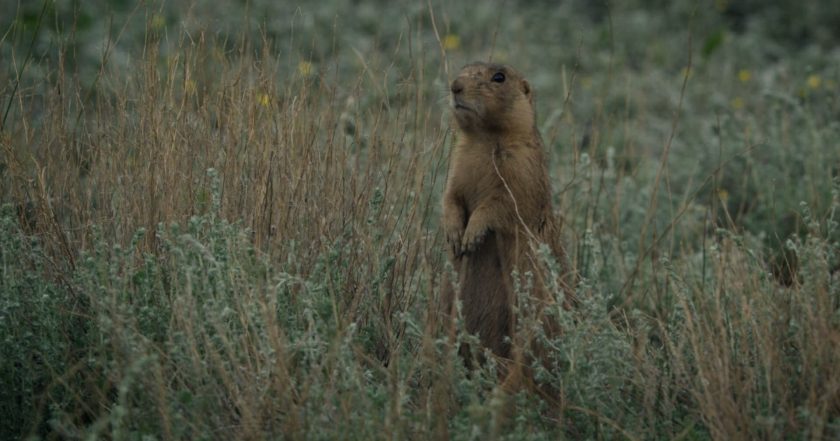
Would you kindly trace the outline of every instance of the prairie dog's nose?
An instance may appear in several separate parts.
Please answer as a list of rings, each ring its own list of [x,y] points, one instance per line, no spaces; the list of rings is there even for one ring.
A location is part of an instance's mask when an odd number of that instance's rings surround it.
[[[461,93],[464,89],[462,81],[460,79],[457,79],[452,83],[451,88],[451,92],[456,95]]]

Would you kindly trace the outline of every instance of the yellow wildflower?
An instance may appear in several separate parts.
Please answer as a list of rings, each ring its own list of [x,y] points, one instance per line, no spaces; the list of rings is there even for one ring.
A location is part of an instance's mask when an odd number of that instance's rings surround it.
[[[730,101],[730,105],[733,109],[738,110],[743,109],[745,105],[744,100],[740,97],[735,97]]]
[[[305,61],[300,61],[298,65],[298,72],[303,76],[309,76],[312,74],[313,66],[311,62]]]
[[[741,69],[738,73],[738,79],[743,83],[749,82],[752,77],[752,72],[746,69]]]
[[[260,93],[259,95],[258,93],[257,100],[258,104],[264,107],[268,107],[270,103],[270,98],[268,94],[264,93]]]
[[[728,202],[729,195],[728,191],[724,188],[720,188],[717,190],[717,194],[720,200],[724,203]]]
[[[460,46],[460,36],[453,34],[447,34],[443,40],[443,45],[444,49],[449,50],[457,50]]]
[[[160,30],[163,29],[166,24],[166,20],[164,16],[160,14],[154,14],[151,20],[151,25],[152,29],[156,30]]]
[[[813,74],[809,75],[806,81],[807,86],[811,89],[819,89],[822,83],[822,80],[820,76],[816,74]]]

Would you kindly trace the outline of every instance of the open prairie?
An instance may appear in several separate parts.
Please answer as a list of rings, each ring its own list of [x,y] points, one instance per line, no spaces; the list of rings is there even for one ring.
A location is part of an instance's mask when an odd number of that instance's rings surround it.
[[[224,440],[231,439],[545,439],[840,440],[840,1],[519,1],[486,2],[288,1],[0,1],[0,354],[0,439]],[[477,338],[464,332],[461,317],[444,324],[435,313],[443,276],[452,272],[440,223],[443,191],[455,132],[449,108],[449,83],[462,65],[475,60],[509,63],[527,76],[536,97],[537,123],[547,150],[554,205],[563,216],[563,241],[580,277],[575,308],[547,307],[542,316],[516,322],[548,348],[548,362],[532,365],[535,381],[559,393],[554,397],[503,390],[494,358],[467,370],[457,348],[465,343],[478,352]],[[520,312],[533,307],[527,282],[516,290]],[[541,333],[543,319],[560,323],[559,336]],[[557,277],[557,264],[546,254],[547,277]]]

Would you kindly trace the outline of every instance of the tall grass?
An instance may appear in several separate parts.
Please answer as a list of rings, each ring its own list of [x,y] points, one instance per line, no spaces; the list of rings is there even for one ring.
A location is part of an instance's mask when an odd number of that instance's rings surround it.
[[[838,277],[840,128],[832,118],[836,103],[821,95],[786,64],[752,60],[765,76],[747,81],[735,59],[755,50],[749,33],[716,50],[701,30],[691,38],[642,9],[618,7],[563,49],[501,38],[527,28],[518,18],[498,20],[500,12],[480,7],[474,21],[458,21],[460,7],[425,7],[402,12],[383,7],[381,15],[402,20],[384,27],[385,41],[330,39],[301,11],[282,32],[258,25],[230,35],[203,27],[166,27],[164,8],[128,12],[126,27],[108,33],[93,76],[85,76],[73,41],[60,39],[30,66],[5,73],[3,101],[12,107],[2,134],[0,230],[0,405],[2,438],[89,439],[831,439],[840,436],[840,288]],[[435,314],[441,276],[448,271],[437,221],[452,135],[446,113],[447,72],[440,54],[455,68],[458,59],[483,58],[492,38],[496,56],[518,63],[536,86],[541,128],[550,152],[556,202],[565,215],[565,237],[581,275],[579,308],[548,310],[563,328],[562,336],[537,335],[549,350],[550,366],[533,365],[535,379],[563,393],[551,403],[534,393],[505,391],[492,359],[468,372],[458,355],[457,343],[477,341],[460,331],[452,342]],[[591,11],[572,3],[545,15],[544,20],[570,24]],[[18,59],[27,28],[15,23],[2,50]],[[674,44],[644,37],[670,31]],[[135,49],[122,42],[134,30],[141,42]],[[824,91],[837,71],[820,70]],[[362,27],[369,12],[362,6],[356,16]],[[625,41],[652,41],[645,51]],[[528,308],[528,288],[522,288],[522,308]],[[717,23],[701,12],[691,20]],[[551,60],[527,54],[558,53]],[[540,334],[538,322],[524,323]]]

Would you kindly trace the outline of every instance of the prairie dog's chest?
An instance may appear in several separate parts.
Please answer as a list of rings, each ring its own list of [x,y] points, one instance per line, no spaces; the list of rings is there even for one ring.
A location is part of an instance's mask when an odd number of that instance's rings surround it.
[[[486,198],[491,198],[503,188],[502,177],[505,173],[507,166],[504,155],[495,154],[487,149],[474,149],[470,150],[462,149],[454,153],[453,176],[452,182],[458,195],[463,201],[467,210],[471,211]]]

